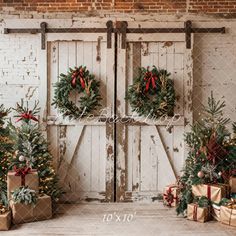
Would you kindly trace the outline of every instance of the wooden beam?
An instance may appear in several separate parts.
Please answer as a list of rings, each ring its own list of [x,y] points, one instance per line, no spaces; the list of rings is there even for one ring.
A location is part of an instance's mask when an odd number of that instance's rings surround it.
[[[77,126],[73,127],[67,127],[67,131],[66,136],[67,136],[66,141],[66,150],[64,154],[61,162],[59,168],[58,172],[60,177],[60,181],[63,183],[68,173],[68,171],[72,162],[81,138],[84,128],[84,126]],[[76,137],[72,136],[76,133],[77,135]],[[71,139],[68,138],[70,137]],[[75,131],[76,129],[76,132]]]

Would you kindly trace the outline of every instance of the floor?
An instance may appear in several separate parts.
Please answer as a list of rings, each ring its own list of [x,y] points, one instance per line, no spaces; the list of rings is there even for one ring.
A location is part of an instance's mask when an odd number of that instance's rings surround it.
[[[44,236],[53,235],[97,235],[102,236],[115,235],[119,236],[126,235],[164,236],[173,236],[171,235],[185,236],[189,235],[194,236],[236,236],[236,228],[223,225],[215,221],[204,223],[206,224],[189,221],[181,217],[177,217],[173,208],[171,209],[165,207],[160,203],[147,204],[141,203],[114,203],[110,204],[77,204],[59,205],[57,212],[54,218],[50,220],[25,224],[12,227],[12,231],[0,232],[0,236],[10,236],[14,235],[23,236]]]

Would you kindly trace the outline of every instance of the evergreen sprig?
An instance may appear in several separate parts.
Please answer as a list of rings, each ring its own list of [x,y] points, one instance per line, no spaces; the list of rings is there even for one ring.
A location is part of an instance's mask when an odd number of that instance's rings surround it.
[[[12,199],[14,203],[22,203],[26,205],[36,205],[38,197],[37,199],[37,195],[35,190],[28,189],[30,188],[23,186],[22,186],[22,187],[15,189],[12,193]]]

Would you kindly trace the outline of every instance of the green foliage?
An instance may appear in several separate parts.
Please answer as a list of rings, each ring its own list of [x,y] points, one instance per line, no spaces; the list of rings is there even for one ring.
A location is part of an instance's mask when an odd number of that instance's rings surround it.
[[[70,68],[69,69],[67,74],[60,74],[60,79],[55,85],[55,92],[53,101],[52,105],[59,109],[65,118],[66,117],[77,119],[86,115],[90,113],[96,109],[100,104],[101,97],[99,91],[100,83],[95,79],[94,75],[91,75],[89,71],[84,67],[80,66],[79,68],[75,67],[74,69]],[[79,108],[75,103],[75,102],[70,100],[70,94],[73,92],[80,95],[79,100]],[[82,69],[82,76],[79,74]],[[81,84],[81,78],[84,79]],[[82,83],[85,83],[83,88]],[[75,84],[73,86],[73,80]]]
[[[14,203],[22,203],[26,205],[36,205],[38,197],[37,199],[37,195],[35,190],[28,189],[30,188],[23,186],[22,186],[22,187],[15,189],[12,193],[12,199]]]
[[[177,208],[177,214],[184,214],[188,203],[191,203],[191,185],[202,184],[217,182],[222,183],[227,182],[232,170],[236,168],[236,145],[226,145],[226,142],[229,138],[230,134],[226,127],[226,125],[231,121],[223,116],[223,110],[225,106],[225,102],[217,101],[214,98],[212,93],[208,100],[208,105],[203,107],[203,113],[200,121],[195,122],[191,128],[191,131],[185,134],[185,141],[189,148],[188,156],[185,162],[182,175],[180,179],[181,193],[180,198],[180,202]]]
[[[232,201],[226,198],[222,198],[218,205],[221,206],[226,206]]]
[[[202,197],[196,197],[193,199],[193,203],[197,203],[199,207],[209,207],[211,205],[211,201],[206,197],[204,196],[200,196]]]
[[[12,124],[9,125],[10,129],[11,136],[14,141],[14,150],[16,151],[15,155],[11,159],[11,168],[14,166],[21,168],[28,165],[33,169],[37,169],[39,177],[39,183],[40,193],[44,193],[52,197],[52,199],[54,202],[58,200],[62,193],[62,191],[58,183],[58,178],[53,168],[53,158],[49,151],[48,144],[43,135],[37,123],[32,123],[32,119],[26,120],[28,121],[22,120],[21,126],[17,127]],[[25,157],[25,161],[20,161],[19,158],[21,156]],[[24,110],[28,110],[27,106]],[[16,112],[19,111],[17,107]],[[37,105],[36,108],[37,111]]]
[[[2,104],[0,107],[0,204],[3,203],[6,207],[8,203],[7,198],[7,194],[6,196],[7,190],[6,179],[7,173],[9,166],[9,158],[11,154],[12,150],[13,143],[9,137],[9,131],[8,127],[5,127],[5,123],[7,116],[10,111],[9,109],[5,109]]]
[[[175,93],[173,81],[169,78],[170,74],[165,70],[158,70],[154,65],[153,68],[150,72],[148,68],[140,68],[138,76],[134,80],[134,84],[129,87],[126,97],[130,104],[133,112],[137,112],[141,116],[145,116],[153,119],[157,119],[163,116],[174,116],[175,97]]]

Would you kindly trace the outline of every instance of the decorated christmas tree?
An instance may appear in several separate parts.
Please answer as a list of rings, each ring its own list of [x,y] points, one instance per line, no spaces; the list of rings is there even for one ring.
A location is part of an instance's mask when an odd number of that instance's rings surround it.
[[[183,174],[180,179],[180,187],[181,191],[179,204],[177,208],[177,214],[184,214],[187,208],[187,204],[193,202],[192,189],[192,185],[212,183],[227,183],[231,175],[233,175],[236,168],[236,154],[235,135],[232,136],[226,127],[229,124],[230,120],[224,117],[223,110],[225,106],[225,102],[217,101],[214,98],[212,93],[208,100],[208,106],[204,106],[202,117],[199,121],[195,122],[191,128],[190,132],[186,133],[185,140],[189,148],[188,154],[183,171]],[[234,125],[234,133],[236,130],[235,123]]]
[[[12,149],[12,142],[9,137],[9,130],[6,126],[5,128],[5,120],[9,112],[9,110],[4,109],[3,105],[1,105],[0,108],[0,203],[4,205],[7,205],[7,201],[6,192],[7,191],[6,186],[6,177],[8,170],[9,163],[9,159],[11,155]]]
[[[52,199],[54,202],[58,200],[62,193],[62,191],[58,184],[58,179],[53,168],[53,158],[48,149],[48,144],[43,135],[40,129],[38,122],[37,116],[39,111],[38,105],[39,104],[35,102],[34,108],[30,111],[27,103],[25,108],[22,100],[21,104],[17,104],[17,108],[15,110],[17,113],[16,117],[18,117],[17,122],[21,122],[21,126],[17,127],[12,124],[10,126],[11,135],[14,142],[14,146],[15,154],[11,160],[10,167],[19,169],[25,167],[33,169],[37,169],[39,177],[39,187],[40,193],[44,193],[52,197]]]

